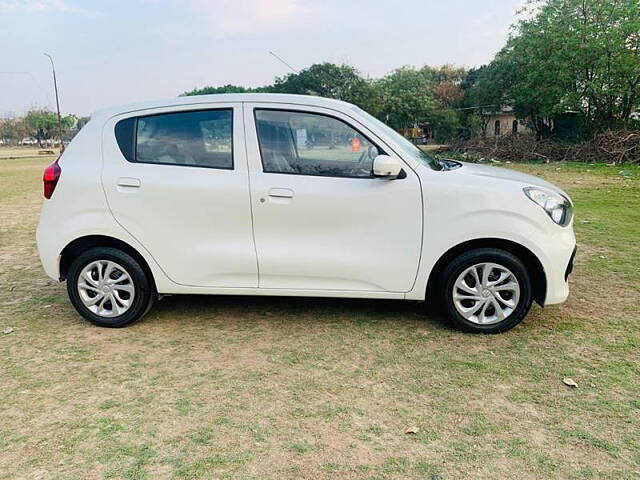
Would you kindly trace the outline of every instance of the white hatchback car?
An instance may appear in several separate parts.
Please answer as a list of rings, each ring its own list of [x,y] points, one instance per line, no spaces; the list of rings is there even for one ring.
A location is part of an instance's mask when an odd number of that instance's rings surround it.
[[[44,202],[37,232],[38,249],[46,274],[59,281],[66,280],[70,300],[81,315],[99,326],[124,327],[144,315],[159,296],[170,294],[212,294],[347,297],[440,301],[454,325],[466,331],[492,333],[510,329],[524,318],[534,300],[543,306],[563,302],[568,296],[567,276],[571,272],[576,243],[572,228],[572,205],[565,192],[538,178],[509,170],[432,158],[378,120],[350,103],[309,96],[262,94],[237,94],[177,98],[96,112],[61,156],[44,173]]]

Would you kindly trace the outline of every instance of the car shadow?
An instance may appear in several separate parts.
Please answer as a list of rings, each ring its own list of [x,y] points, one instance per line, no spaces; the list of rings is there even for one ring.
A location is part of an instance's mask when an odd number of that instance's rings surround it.
[[[317,323],[356,320],[360,322],[374,322],[382,320],[400,324],[408,324],[423,321],[432,327],[450,330],[449,324],[440,311],[435,306],[422,302],[405,301],[399,300],[272,296],[208,295],[169,295],[156,302],[149,314],[143,321],[158,323],[175,321],[178,316],[181,322],[193,319],[199,323],[205,318],[249,320],[260,318],[272,318],[277,322],[299,321],[302,317],[305,323],[313,322]]]

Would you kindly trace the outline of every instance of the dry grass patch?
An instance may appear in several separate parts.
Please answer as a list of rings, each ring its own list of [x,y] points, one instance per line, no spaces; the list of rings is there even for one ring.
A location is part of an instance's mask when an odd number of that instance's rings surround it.
[[[11,159],[26,159],[34,157],[52,158],[52,155],[48,152],[58,152],[59,148],[49,148],[41,149],[36,146],[0,146],[0,160]]]
[[[565,305],[543,309],[535,307],[520,328],[499,336],[474,336],[457,333],[421,305],[388,301],[235,297],[167,297],[142,322],[121,330],[100,329],[83,322],[69,304],[64,286],[47,279],[40,269],[33,236],[41,197],[40,173],[49,160],[38,159],[0,161],[0,216],[0,328],[13,327],[14,332],[0,336],[0,478],[179,478],[430,478],[437,474],[446,479],[633,478],[640,475],[640,318],[638,284],[640,280],[637,209],[620,210],[620,199],[632,201],[640,195],[637,180],[612,180],[608,171],[554,170],[554,166],[518,167],[547,177],[566,187],[576,202],[580,251],[570,299]],[[571,390],[561,382],[568,375],[580,386]],[[574,176],[591,178],[588,185],[576,183]],[[417,434],[404,434],[409,425],[420,429]]]

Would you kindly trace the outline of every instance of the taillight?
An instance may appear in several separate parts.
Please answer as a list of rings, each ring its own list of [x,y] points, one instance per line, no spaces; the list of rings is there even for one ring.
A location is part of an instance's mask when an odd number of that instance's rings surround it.
[[[58,163],[58,158],[52,163],[46,167],[43,177],[44,191],[44,195],[46,199],[50,199],[54,192],[56,186],[61,174],[61,168]]]

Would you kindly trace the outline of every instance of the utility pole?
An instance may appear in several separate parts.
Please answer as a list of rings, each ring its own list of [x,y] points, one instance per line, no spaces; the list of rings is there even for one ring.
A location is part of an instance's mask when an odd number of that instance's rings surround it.
[[[62,135],[62,126],[60,110],[58,92],[56,74],[53,59],[47,52],[42,53],[49,58],[51,65],[52,69],[54,86],[56,102],[57,113],[58,125],[58,133],[60,142],[60,146],[61,154],[64,150],[64,147]]]

